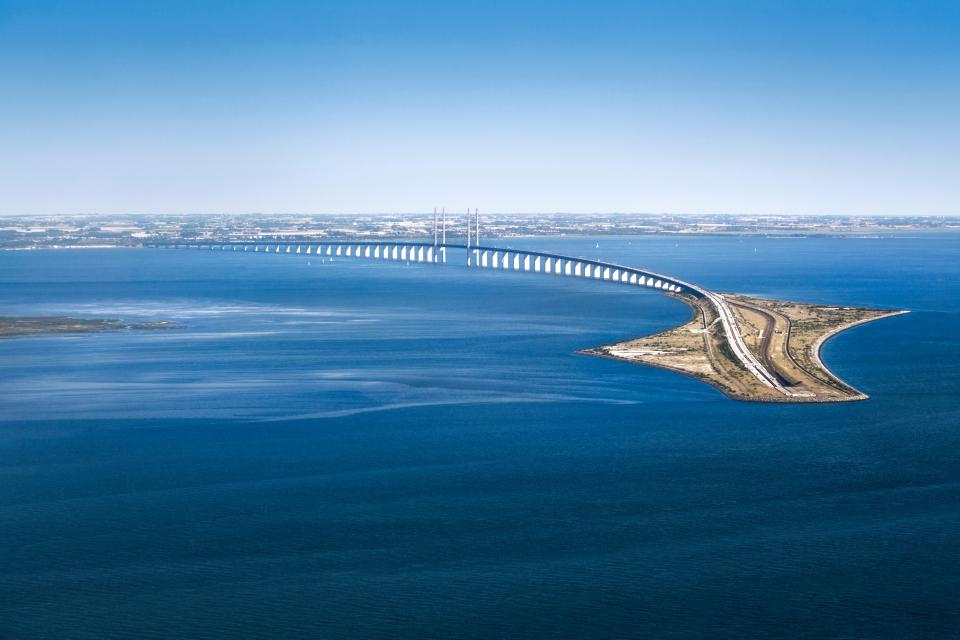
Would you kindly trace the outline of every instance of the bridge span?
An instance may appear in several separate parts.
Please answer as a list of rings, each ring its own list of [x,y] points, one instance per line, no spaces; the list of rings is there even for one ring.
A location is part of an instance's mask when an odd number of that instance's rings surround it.
[[[200,249],[257,253],[279,253],[435,264],[446,264],[448,250],[465,253],[467,267],[581,278],[655,289],[673,295],[684,293],[706,301],[715,309],[731,350],[747,371],[762,383],[788,396],[792,395],[745,344],[735,316],[723,296],[683,280],[645,269],[605,261],[530,250],[466,244],[389,241],[300,241],[278,240],[250,242],[243,241],[186,240],[148,243],[144,246],[156,248]]]
[[[323,241],[297,242],[281,241],[261,242],[172,241],[167,243],[150,243],[145,246],[157,248],[187,248],[229,251],[280,253],[337,257],[347,257],[418,263],[446,264],[448,250],[464,251],[468,267],[537,273],[592,279],[652,288],[671,293],[687,292],[697,297],[706,296],[706,291],[690,283],[645,269],[586,258],[528,250],[459,244],[436,244],[424,242]]]

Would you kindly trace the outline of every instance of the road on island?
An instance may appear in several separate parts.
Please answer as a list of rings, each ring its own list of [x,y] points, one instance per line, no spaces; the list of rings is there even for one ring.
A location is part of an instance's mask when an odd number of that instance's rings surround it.
[[[794,395],[781,384],[778,378],[765,367],[749,349],[744,342],[740,330],[733,313],[722,294],[715,293],[705,290],[701,290],[717,309],[719,317],[731,349],[747,370],[766,386],[773,388],[787,396]]]

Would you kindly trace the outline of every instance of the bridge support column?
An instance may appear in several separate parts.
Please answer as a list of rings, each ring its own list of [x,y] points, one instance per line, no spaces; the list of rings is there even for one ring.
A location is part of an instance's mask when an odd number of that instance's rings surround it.
[[[534,272],[539,273],[541,270],[541,258],[540,256],[536,256],[534,260]]]

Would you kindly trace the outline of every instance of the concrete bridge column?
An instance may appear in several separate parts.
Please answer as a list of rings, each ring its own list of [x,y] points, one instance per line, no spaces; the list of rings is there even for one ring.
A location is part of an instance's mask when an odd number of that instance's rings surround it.
[[[428,247],[426,251],[426,261],[432,263],[436,263],[436,257],[434,254],[434,247]]]
[[[540,273],[541,269],[541,256],[536,256],[534,262],[534,272]]]
[[[552,262],[553,262],[552,258],[548,257],[546,257],[544,263],[544,272],[549,273],[553,272],[552,271]]]
[[[480,258],[480,262],[479,266],[483,268],[488,267],[489,259],[488,251],[484,250],[481,254]]]
[[[493,269],[498,269],[500,261],[500,252],[493,251],[491,258],[491,265]]]
[[[524,255],[523,262],[523,271],[529,272],[531,268],[531,256],[529,255]]]

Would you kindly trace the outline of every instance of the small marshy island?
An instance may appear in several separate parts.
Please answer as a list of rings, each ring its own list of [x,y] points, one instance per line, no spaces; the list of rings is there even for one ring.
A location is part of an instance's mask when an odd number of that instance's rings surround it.
[[[904,311],[802,303],[752,297],[736,294],[720,294],[733,315],[736,326],[745,346],[775,379],[773,385],[766,384],[747,369],[731,348],[715,305],[705,298],[682,294],[674,296],[691,306],[695,314],[689,322],[658,334],[583,350],[577,353],[643,364],[674,371],[703,381],[717,388],[730,398],[747,401],[798,403],[816,403],[864,400],[869,397],[829,371],[820,359],[820,347],[830,337],[854,326],[879,319],[909,313]]]
[[[38,316],[36,317],[0,317],[0,338],[49,334],[66,334],[87,333],[127,329],[134,330],[165,329],[181,328],[178,323],[167,321],[139,322],[131,323],[116,319],[92,319],[74,318],[62,316]]]

